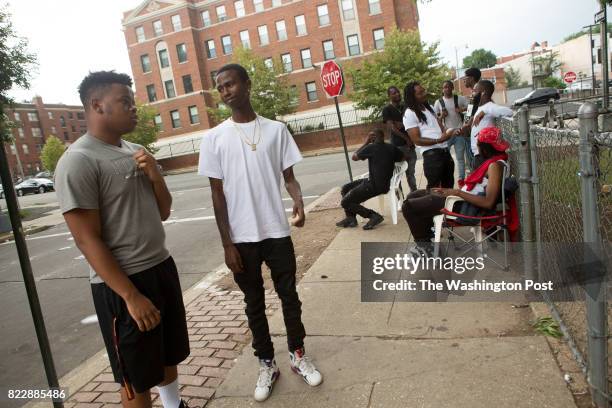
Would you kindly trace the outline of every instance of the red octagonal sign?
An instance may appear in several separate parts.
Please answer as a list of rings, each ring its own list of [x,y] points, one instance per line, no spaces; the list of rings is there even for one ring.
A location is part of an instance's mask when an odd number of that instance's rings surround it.
[[[336,97],[340,95],[342,91],[343,85],[343,78],[342,71],[339,65],[334,61],[326,61],[322,67],[321,72],[321,79],[322,85],[325,91],[330,98]]]

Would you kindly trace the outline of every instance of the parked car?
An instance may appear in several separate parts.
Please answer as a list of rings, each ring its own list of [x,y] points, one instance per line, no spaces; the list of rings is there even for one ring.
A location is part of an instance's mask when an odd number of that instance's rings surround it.
[[[48,171],[42,171],[44,172],[40,172],[35,175],[34,178],[43,178],[52,180],[53,178],[53,174]]]
[[[16,185],[15,188],[17,195],[20,196],[31,193],[40,194],[50,191],[54,190],[54,184],[52,180],[41,178],[33,178],[24,181]]]
[[[519,107],[523,105],[527,105],[546,104],[551,98],[556,100],[560,99],[559,91],[555,88],[539,88],[534,90],[528,94],[526,96],[515,101],[513,105],[515,107]]]

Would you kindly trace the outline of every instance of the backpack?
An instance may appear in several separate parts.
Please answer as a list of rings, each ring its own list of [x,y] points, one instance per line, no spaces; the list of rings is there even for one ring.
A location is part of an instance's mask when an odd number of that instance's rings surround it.
[[[460,107],[458,105],[458,96],[457,94],[453,94],[453,98],[454,106],[456,108]],[[440,97],[439,99],[440,105],[441,103],[442,108],[446,109],[445,103],[443,97]],[[464,115],[463,113],[459,113],[461,121],[462,122],[464,122]]]

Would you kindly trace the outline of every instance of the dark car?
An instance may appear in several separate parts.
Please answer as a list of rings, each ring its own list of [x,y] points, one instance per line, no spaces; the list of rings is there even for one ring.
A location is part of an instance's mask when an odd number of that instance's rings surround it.
[[[559,91],[555,88],[539,88],[532,91],[524,97],[519,99],[514,102],[513,107],[519,107],[523,105],[529,105],[544,104],[548,103],[551,98],[556,100],[560,99]]]
[[[18,196],[22,196],[30,193],[41,194],[50,191],[54,190],[54,185],[53,181],[46,179],[38,178],[34,178],[23,181],[15,186],[15,190]]]

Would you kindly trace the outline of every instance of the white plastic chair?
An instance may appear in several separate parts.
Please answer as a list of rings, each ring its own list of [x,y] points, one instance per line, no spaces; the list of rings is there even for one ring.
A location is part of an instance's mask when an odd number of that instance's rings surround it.
[[[400,188],[401,180],[402,176],[405,175],[408,165],[406,161],[396,162],[393,174],[391,178],[389,191],[386,195],[388,198],[391,218],[394,225],[398,224],[398,213],[401,209],[402,204],[405,197],[403,192]],[[385,195],[380,194],[379,197],[379,203],[380,211],[384,213],[385,205]]]

